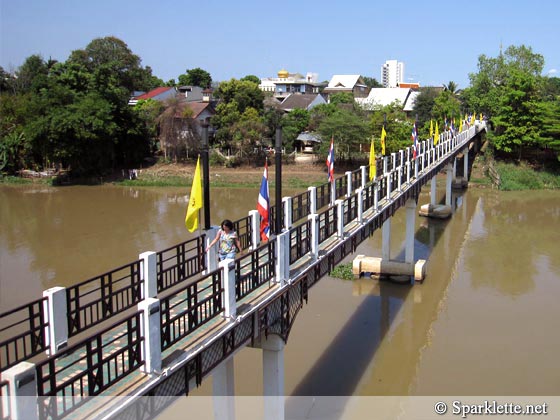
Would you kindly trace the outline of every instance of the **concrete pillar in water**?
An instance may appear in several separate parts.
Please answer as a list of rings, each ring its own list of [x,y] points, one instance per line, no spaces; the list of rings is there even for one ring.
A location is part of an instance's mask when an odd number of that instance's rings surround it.
[[[437,180],[435,175],[431,180],[430,199],[430,204],[434,205],[436,204],[437,186]]]
[[[389,218],[383,223],[382,228],[382,258],[386,260],[390,260],[390,245],[391,237],[390,239],[391,233],[391,218]]]
[[[449,162],[446,166],[447,175],[446,180],[446,199],[445,203],[446,205],[451,207],[452,201],[452,191],[453,169],[453,165]]]
[[[410,197],[406,202],[406,230],[405,253],[405,262],[410,263],[414,262],[414,237],[415,227],[416,205],[416,200]]]
[[[261,346],[263,353],[263,384],[264,406],[264,419],[269,420],[284,420],[284,351],[285,343],[278,335],[268,335],[267,339],[261,342]]]
[[[357,278],[364,272],[379,274],[403,276],[412,276],[413,280],[422,281],[425,277],[426,270],[425,268],[426,260],[421,259],[414,263],[387,260],[379,257],[367,257],[363,255],[358,255],[353,261],[353,266],[352,270],[355,278]]]
[[[225,361],[213,370],[212,374],[213,384],[213,402],[215,419],[226,420],[235,420],[235,412],[234,397],[235,393],[234,386],[234,362],[233,357],[231,357]]]

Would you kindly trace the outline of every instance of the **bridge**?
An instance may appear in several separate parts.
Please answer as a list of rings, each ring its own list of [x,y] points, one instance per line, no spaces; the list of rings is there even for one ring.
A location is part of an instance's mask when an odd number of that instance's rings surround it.
[[[254,210],[234,224],[246,253],[217,265],[215,251],[205,252],[206,246],[216,235],[217,229],[213,228],[192,239],[158,252],[144,252],[137,260],[67,288],[57,287],[46,290],[41,298],[0,315],[1,418],[28,419],[143,417],[152,418],[170,402],[165,398],[146,404],[142,396],[173,396],[186,394],[212,373],[215,395],[233,395],[233,355],[245,346],[262,348],[264,394],[272,396],[283,396],[283,350],[298,312],[309,297],[310,289],[379,228],[383,231],[383,259],[389,260],[390,219],[399,208],[406,207],[405,263],[414,264],[414,223],[420,189],[431,181],[431,204],[435,206],[436,174],[446,171],[446,204],[451,206],[451,188],[459,173],[466,179],[486,127],[484,121],[477,121],[461,133],[445,132],[434,145],[433,139],[419,142],[416,159],[411,147],[377,161],[377,178],[369,183],[365,165],[321,186],[284,199],[271,208],[272,226],[280,218],[283,229],[266,243],[259,243],[259,214]],[[283,418],[283,399],[269,399],[264,410],[274,418]],[[102,396],[122,396],[110,403]],[[228,407],[221,407],[227,418]]]

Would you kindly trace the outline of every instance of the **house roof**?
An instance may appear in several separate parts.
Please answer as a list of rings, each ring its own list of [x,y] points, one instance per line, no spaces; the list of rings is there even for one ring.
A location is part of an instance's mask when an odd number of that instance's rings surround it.
[[[136,98],[137,100],[141,100],[154,99],[159,96],[166,93],[171,90],[175,90],[174,89],[173,87],[159,87],[152,90],[137,97]]]
[[[308,109],[311,104],[316,100],[319,94],[292,94],[287,97],[281,102],[280,108],[287,111],[294,109]],[[321,102],[326,103],[324,100]]]
[[[414,110],[415,102],[420,93],[416,91],[412,91],[408,97],[405,104],[403,108],[403,111],[407,112],[411,112]]]
[[[404,107],[411,92],[411,88],[400,88],[371,88],[369,95],[365,98],[355,98],[356,102],[366,109],[372,109],[376,106],[386,106],[397,101]]]
[[[365,85],[360,75],[334,75],[331,79],[326,89],[353,89],[357,85]]]
[[[306,132],[302,132],[297,136],[296,140],[307,142],[316,142],[318,143],[322,141],[321,136],[317,133],[310,132],[304,131]]]
[[[215,113],[213,108],[209,102],[184,102],[183,104],[177,112],[175,116],[177,118],[183,118],[183,113],[185,108],[190,108],[192,111],[192,118],[197,119],[201,115],[204,110],[208,110],[209,112],[213,114]]]

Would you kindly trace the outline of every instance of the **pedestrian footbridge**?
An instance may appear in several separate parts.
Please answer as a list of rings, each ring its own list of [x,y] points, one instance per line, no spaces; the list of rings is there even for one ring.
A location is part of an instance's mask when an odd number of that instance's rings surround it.
[[[436,174],[446,171],[446,204],[451,205],[452,183],[464,184],[458,175],[467,180],[474,155],[479,149],[486,127],[485,122],[477,121],[461,133],[443,133],[436,143],[431,139],[419,143],[416,159],[410,147],[379,160],[376,180],[368,181],[367,167],[363,166],[319,187],[310,187],[303,193],[285,199],[271,209],[272,226],[281,218],[282,230],[265,243],[259,241],[259,216],[255,209],[234,224],[246,252],[217,265],[215,251],[205,252],[206,246],[216,235],[217,229],[213,228],[190,240],[157,252],[143,252],[137,260],[70,287],[57,287],[46,290],[41,298],[0,315],[1,419],[112,418],[150,418],[160,411],[169,399],[150,399],[148,404],[139,396],[184,396],[212,373],[215,395],[233,395],[233,355],[246,345],[261,348],[263,352],[263,388],[266,396],[283,395],[283,350],[299,311],[310,296],[310,289],[379,228],[383,233],[383,259],[390,259],[388,242],[391,218],[399,208],[406,207],[406,230],[405,263],[414,263],[414,222],[421,188],[431,181],[431,204],[435,206]],[[272,399],[268,408],[278,418],[283,418],[283,402]]]

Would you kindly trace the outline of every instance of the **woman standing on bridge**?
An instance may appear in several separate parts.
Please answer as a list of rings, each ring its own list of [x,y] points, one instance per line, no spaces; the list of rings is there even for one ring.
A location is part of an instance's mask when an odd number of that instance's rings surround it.
[[[236,252],[241,250],[241,245],[238,237],[236,231],[233,230],[233,224],[231,220],[225,219],[221,224],[221,228],[212,242],[211,242],[206,249],[207,253],[213,245],[220,240],[218,253],[219,255],[219,260],[222,261],[226,259],[235,259]]]

